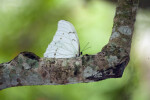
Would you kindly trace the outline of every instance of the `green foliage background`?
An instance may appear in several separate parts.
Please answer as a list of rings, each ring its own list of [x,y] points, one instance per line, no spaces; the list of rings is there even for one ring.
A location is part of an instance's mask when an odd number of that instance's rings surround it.
[[[28,51],[33,52],[39,56],[42,57],[48,45],[51,41],[55,33],[57,28],[57,24],[59,20],[67,20],[71,22],[75,27],[79,37],[81,50],[89,41],[89,49],[82,53],[85,54],[95,54],[100,51],[103,46],[107,43],[111,34],[112,27],[115,10],[116,5],[109,2],[105,2],[108,0],[62,0],[0,0],[0,63],[7,62],[14,58],[16,56],[23,51]],[[136,35],[133,40],[131,54],[131,58],[130,62],[128,66],[125,70],[123,77],[119,79],[109,79],[98,82],[90,83],[85,83],[69,85],[49,86],[32,86],[16,87],[7,89],[0,91],[0,100],[62,100],[150,100],[149,93],[146,86],[142,88],[141,77],[141,73],[142,74],[140,66],[141,66],[138,57],[136,60],[136,52],[134,44],[136,43]],[[136,24],[138,25],[138,21]]]

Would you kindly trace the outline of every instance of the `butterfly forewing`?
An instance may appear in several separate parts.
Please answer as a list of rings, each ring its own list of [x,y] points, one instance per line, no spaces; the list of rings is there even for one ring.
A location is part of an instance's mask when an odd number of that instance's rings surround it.
[[[79,46],[79,41],[76,31],[74,27],[70,22],[62,20],[61,19],[58,23],[58,28],[54,37],[53,38],[52,42],[49,44],[47,49],[45,53],[44,52],[44,57],[51,58],[69,58],[79,56],[79,51],[80,53]]]

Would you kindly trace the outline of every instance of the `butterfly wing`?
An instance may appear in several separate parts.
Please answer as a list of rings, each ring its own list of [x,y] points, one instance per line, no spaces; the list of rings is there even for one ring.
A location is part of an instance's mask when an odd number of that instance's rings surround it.
[[[45,54],[44,52],[44,57],[51,58],[69,58],[79,56],[80,48],[79,41],[76,30],[75,29],[73,25],[69,22],[64,20],[60,20],[58,23],[58,28],[54,37],[53,38],[52,42],[48,45],[48,49],[47,47]]]

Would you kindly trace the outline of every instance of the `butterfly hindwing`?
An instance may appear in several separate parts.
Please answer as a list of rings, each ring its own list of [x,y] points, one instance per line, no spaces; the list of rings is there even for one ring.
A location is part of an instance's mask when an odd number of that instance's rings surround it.
[[[64,20],[60,20],[58,23],[58,28],[54,37],[53,38],[52,42],[49,44],[47,49],[45,53],[44,52],[44,57],[51,58],[69,58],[79,56],[80,49],[79,40],[75,29],[73,25],[69,22]]]

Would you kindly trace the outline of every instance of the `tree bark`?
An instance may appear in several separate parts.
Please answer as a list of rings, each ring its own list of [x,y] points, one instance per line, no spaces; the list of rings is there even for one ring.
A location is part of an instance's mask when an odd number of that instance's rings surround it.
[[[19,55],[9,62],[0,64],[0,90],[10,87],[32,85],[52,85],[69,84],[87,82],[91,82],[103,80],[109,78],[117,78],[122,76],[124,69],[127,65],[129,61],[130,57],[130,53],[132,37],[133,33],[135,20],[136,18],[136,14],[138,7],[138,0],[118,0],[118,4],[116,9],[116,13],[114,19],[114,23],[112,32],[111,36],[107,45],[103,47],[102,51],[95,55],[85,55],[81,57],[71,58],[62,59],[46,58],[40,58],[34,54],[30,52],[23,52],[19,54]]]

